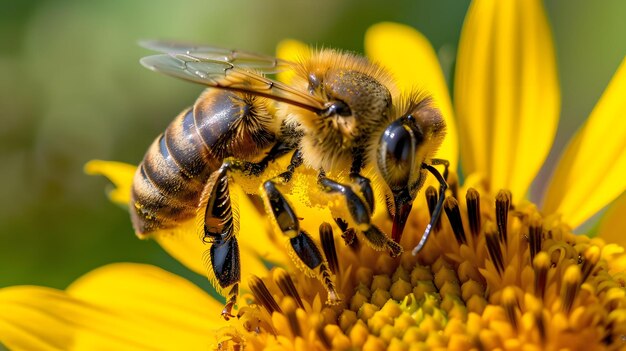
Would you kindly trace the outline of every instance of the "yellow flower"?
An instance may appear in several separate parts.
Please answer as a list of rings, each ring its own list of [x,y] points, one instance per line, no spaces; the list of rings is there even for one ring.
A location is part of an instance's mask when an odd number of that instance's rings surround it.
[[[396,260],[356,242],[349,246],[326,230],[322,230],[320,242],[333,274],[342,305],[325,306],[326,292],[319,281],[303,276],[288,258],[260,213],[239,193],[242,220],[240,237],[245,283],[249,289],[239,300],[238,318],[225,323],[220,317],[221,304],[186,280],[155,267],[130,263],[109,265],[90,272],[62,291],[41,287],[11,287],[0,290],[0,341],[12,349],[239,349],[360,349],[371,350],[462,349],[618,349],[626,347],[626,221],[626,195],[619,199],[603,221],[597,238],[572,235],[571,230],[617,198],[626,188],[626,63],[622,63],[588,120],[569,145],[555,171],[541,208],[523,199],[528,188],[545,159],[555,134],[559,112],[559,93],[552,40],[540,1],[473,1],[463,29],[456,68],[454,109],[436,57],[426,38],[411,28],[393,23],[379,23],[368,30],[365,40],[366,55],[388,68],[403,90],[417,83],[430,92],[449,123],[449,134],[438,156],[457,164],[457,137],[453,113],[459,122],[459,140],[465,180],[461,187],[453,181],[442,219],[425,247],[416,257],[407,252]],[[202,253],[206,248],[195,235],[161,234],[156,239],[170,253],[196,272],[203,274]],[[87,172],[107,175],[117,186],[110,194],[113,201],[127,204],[133,166],[94,160],[87,167]],[[428,188],[415,206],[401,243],[407,250],[416,244],[429,218],[427,202],[437,195],[435,188]],[[279,47],[279,55],[290,55],[298,51],[299,43],[287,42]],[[325,218],[308,215],[303,226],[317,226]],[[276,267],[269,270],[264,262],[273,262]]]

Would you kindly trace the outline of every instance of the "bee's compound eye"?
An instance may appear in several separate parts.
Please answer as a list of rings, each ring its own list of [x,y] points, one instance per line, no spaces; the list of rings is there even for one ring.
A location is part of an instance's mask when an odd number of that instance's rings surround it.
[[[390,124],[385,130],[381,137],[379,146],[378,159],[378,164],[383,176],[391,188],[402,188],[407,186],[412,170],[414,167],[416,149],[423,139],[423,135],[418,128],[414,128],[404,120],[397,120]]]
[[[385,159],[386,163],[397,164],[403,164],[409,161],[413,152],[412,152],[415,147],[411,129],[405,125],[395,122],[387,127],[381,138],[381,157]]]
[[[389,161],[396,163],[404,163],[408,161],[411,156],[411,136],[407,126],[401,125],[390,125],[385,131],[383,138],[383,146],[386,150],[384,157]]]

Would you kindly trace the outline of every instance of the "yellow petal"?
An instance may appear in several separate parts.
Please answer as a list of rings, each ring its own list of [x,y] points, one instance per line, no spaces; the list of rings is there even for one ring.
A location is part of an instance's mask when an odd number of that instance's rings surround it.
[[[432,95],[435,105],[439,108],[447,123],[447,136],[436,157],[443,158],[449,160],[454,171],[458,158],[458,146],[456,125],[448,88],[435,52],[428,40],[420,33],[411,27],[397,23],[383,22],[369,28],[365,36],[365,52],[369,58],[385,67],[394,77],[401,91],[406,92],[414,88],[423,89]]]
[[[603,217],[599,227],[598,236],[600,237],[608,243],[613,243],[621,245],[622,247],[626,247],[626,193],[623,194],[615,200]]]
[[[552,37],[542,2],[538,0],[513,0],[509,1],[479,0],[472,2],[461,33],[455,79],[455,107],[459,119],[462,164],[466,174],[477,172],[486,175],[492,191],[505,188],[511,190],[517,199],[523,198],[530,184],[543,163],[552,144],[557,125],[560,106],[560,98]]]
[[[87,298],[83,300],[79,296],[49,288],[29,286],[10,287],[0,290],[0,342],[13,350],[114,350],[179,349],[208,349],[214,342],[211,332],[216,325],[209,323],[212,313],[218,313],[222,309],[213,310],[215,304],[208,295],[199,293],[197,288],[189,286],[188,282],[163,271],[153,271],[148,274],[139,270],[131,270],[118,276],[121,280],[116,279],[116,272],[108,270],[111,275],[107,276],[106,283],[89,288],[83,285],[77,292],[82,291]],[[92,299],[94,295],[86,294],[91,289],[97,289],[102,300]],[[106,301],[120,301],[107,304]],[[129,267],[121,265],[124,270]]]
[[[141,324],[148,323],[159,323],[173,325],[177,325],[179,329],[200,333],[205,333],[207,329],[205,325],[219,325],[222,321],[220,314],[223,306],[204,291],[192,283],[181,277],[154,266],[145,264],[127,263],[116,263],[97,268],[76,280],[66,290],[70,296],[98,307],[115,311],[122,311],[142,320]]]
[[[620,66],[585,124],[569,144],[556,168],[544,201],[544,208],[547,213],[557,212],[562,213],[564,220],[573,227],[578,226],[616,198],[626,189],[626,119],[626,58]]]
[[[102,175],[108,178],[115,186],[115,188],[109,191],[108,194],[111,201],[121,205],[128,206],[130,201],[131,187],[136,168],[136,166],[120,162],[97,160],[92,160],[85,165],[84,169],[87,174],[94,175]]]
[[[0,342],[13,350],[76,350],[91,343],[97,349],[103,349],[103,345],[107,345],[112,348],[123,348],[136,349],[149,346],[144,343],[132,341],[136,327],[116,325],[113,320],[122,318],[116,317],[112,311],[103,311],[68,296],[64,292],[42,287],[19,286],[0,289]]]
[[[175,228],[160,230],[151,235],[167,253],[191,270],[201,275],[207,275],[207,268],[204,263],[203,258],[204,252],[209,248],[208,244],[204,244],[201,239],[196,234],[195,220],[191,219],[184,222]]]
[[[274,264],[285,265],[289,260],[287,254],[282,247],[276,240],[271,230],[271,225],[267,217],[261,214],[240,187],[232,187],[232,196],[237,198],[239,210],[240,229],[238,238],[243,255],[254,256],[255,260],[261,258]],[[259,275],[260,271],[256,273],[251,271],[249,272]]]
[[[305,44],[299,41],[291,39],[281,40],[277,46],[276,53],[277,57],[285,60],[295,62],[299,62],[309,57],[311,53],[309,47]],[[289,84],[294,76],[295,74],[292,70],[288,70],[290,71],[280,72],[277,76],[278,80],[285,83]]]

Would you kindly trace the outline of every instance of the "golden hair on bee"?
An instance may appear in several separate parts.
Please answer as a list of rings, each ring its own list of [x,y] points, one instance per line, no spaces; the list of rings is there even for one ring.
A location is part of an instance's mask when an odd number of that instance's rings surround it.
[[[391,74],[382,67],[361,56],[331,49],[312,50],[309,56],[301,58],[293,64],[294,77],[290,84],[300,90],[305,91],[323,104],[326,109],[324,113],[318,114],[287,106],[287,122],[297,127],[304,135],[300,145],[306,157],[305,162],[310,168],[331,171],[350,167],[355,149],[362,148],[363,142],[373,132],[381,128],[381,121],[385,121],[391,114],[392,101],[399,95]]]
[[[343,71],[352,71],[362,73],[363,75],[371,77],[387,87],[393,97],[399,96],[399,91],[391,74],[381,66],[360,55],[353,53],[332,49],[323,49],[318,50],[312,49],[307,57],[301,57],[297,59],[294,69],[296,73],[296,77],[293,82],[294,86],[300,86],[305,89],[309,89],[309,84],[322,84],[321,78],[327,76],[329,71],[339,69]],[[317,79],[317,82],[311,82],[313,78]]]
[[[415,119],[416,124],[419,126],[424,134],[424,139],[429,143],[426,146],[427,151],[425,159],[429,159],[434,156],[444,139],[446,132],[446,125],[442,115],[429,94],[422,90],[418,89],[413,90],[399,97],[394,105],[392,116],[403,116],[412,115]]]

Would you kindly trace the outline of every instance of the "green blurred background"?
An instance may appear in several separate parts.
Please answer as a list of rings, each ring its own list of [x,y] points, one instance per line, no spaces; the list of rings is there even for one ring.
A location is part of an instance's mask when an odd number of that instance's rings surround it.
[[[106,159],[137,163],[153,139],[181,109],[193,103],[201,87],[149,72],[138,65],[138,59],[148,53],[135,44],[141,38],[177,39],[271,53],[279,40],[290,37],[314,44],[362,51],[362,36],[367,27],[379,21],[396,21],[414,26],[428,36],[439,54],[446,74],[450,77],[463,18],[469,2],[456,0],[434,1],[241,0],[229,1],[188,0],[175,2],[158,0],[121,1],[35,0],[11,1],[3,0],[0,15],[0,263],[0,287],[19,284],[36,284],[62,288],[83,273],[106,263],[120,261],[149,262],[188,276],[184,268],[165,253],[155,243],[136,240],[127,213],[109,202],[103,192],[108,182],[102,178],[85,176],[81,168],[90,159]],[[561,124],[552,158],[559,153],[567,139],[587,116],[626,52],[626,1],[555,0],[546,3],[556,42],[563,99]]]

